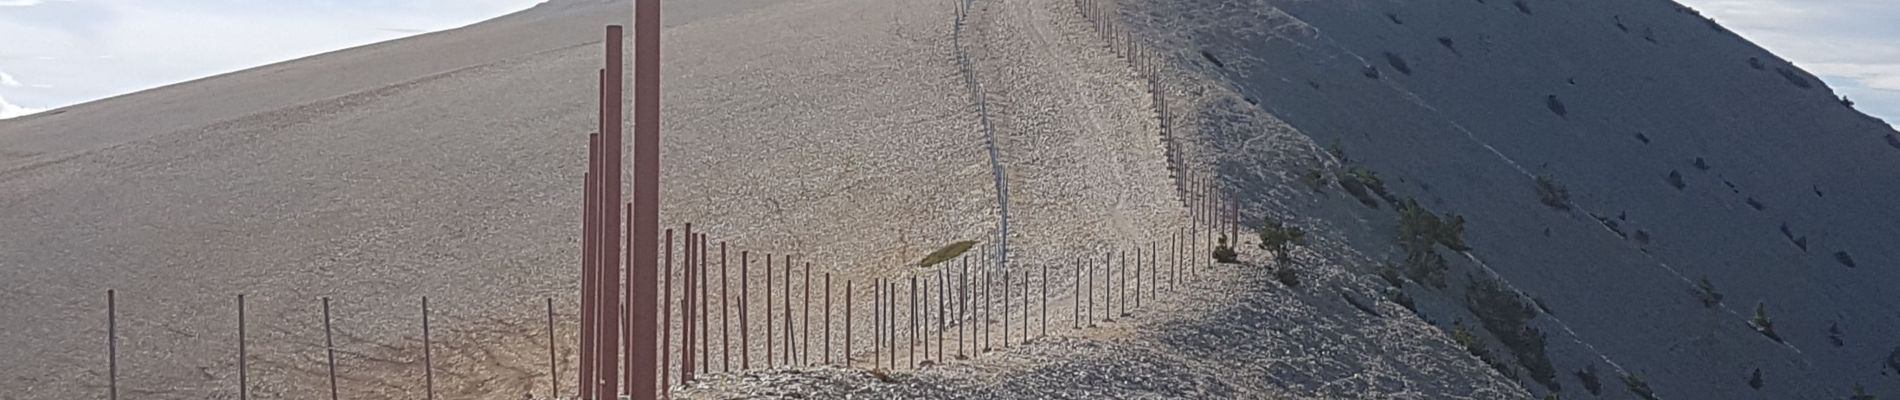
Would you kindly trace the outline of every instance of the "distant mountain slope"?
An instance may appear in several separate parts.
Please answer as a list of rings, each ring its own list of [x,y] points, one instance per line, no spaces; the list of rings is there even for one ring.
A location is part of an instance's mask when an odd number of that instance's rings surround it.
[[[1858,383],[1875,393],[1900,394],[1900,369],[1889,357],[1900,349],[1900,246],[1900,211],[1891,202],[1900,192],[1900,139],[1889,126],[1847,107],[1821,81],[1678,4],[1663,0],[1552,1],[1548,0],[1399,1],[1183,0],[1149,6],[1129,19],[1183,49],[1173,57],[1239,96],[1239,107],[1267,111],[1317,143],[1304,161],[1250,152],[1253,133],[1207,125],[1205,141],[1234,183],[1259,196],[1286,186],[1304,187],[1307,170],[1340,177],[1354,166],[1377,173],[1398,197],[1414,197],[1429,210],[1462,214],[1471,260],[1441,248],[1453,267],[1447,289],[1412,289],[1448,309],[1425,314],[1448,330],[1457,319],[1472,325],[1464,274],[1484,280],[1487,268],[1537,302],[1532,327],[1543,332],[1553,372],[1514,367],[1527,387],[1564,392],[1564,398],[1588,397],[1577,371],[1595,368],[1605,396],[1629,396],[1617,370],[1643,377],[1660,398],[1842,398]],[[1325,223],[1358,228],[1354,247],[1378,259],[1405,262],[1390,234],[1397,221],[1388,204]],[[1540,203],[1537,175],[1568,188],[1567,210]],[[1298,217],[1312,205],[1255,202],[1252,213]],[[1756,304],[1763,304],[1783,345],[1750,327]],[[1722,295],[1719,304],[1706,308],[1698,295],[1702,276]],[[1198,110],[1207,119],[1226,112],[1212,106]],[[1758,390],[1747,382],[1757,368],[1764,382]],[[1335,201],[1354,201],[1334,187]]]

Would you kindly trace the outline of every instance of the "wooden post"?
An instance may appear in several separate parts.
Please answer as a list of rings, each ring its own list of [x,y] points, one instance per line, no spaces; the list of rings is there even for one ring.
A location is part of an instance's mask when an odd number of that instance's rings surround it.
[[[750,370],[749,354],[751,348],[749,344],[750,331],[748,326],[749,316],[749,304],[750,300],[749,291],[749,251],[741,251],[741,294],[739,304],[739,325],[741,349],[741,370]]]

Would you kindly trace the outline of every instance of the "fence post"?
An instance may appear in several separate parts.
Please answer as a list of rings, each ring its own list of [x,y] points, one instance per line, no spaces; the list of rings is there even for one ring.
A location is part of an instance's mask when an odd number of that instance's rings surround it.
[[[804,351],[800,353],[801,357],[801,365],[810,365],[810,358],[811,348],[810,343],[811,337],[810,333],[811,325],[810,314],[811,294],[811,265],[808,261],[805,265],[803,280],[804,291],[803,302],[803,318],[804,324],[802,325],[799,342]]]
[[[694,329],[695,325],[694,316],[694,303],[693,299],[695,282],[694,273],[697,256],[697,235],[692,232],[692,224],[685,224],[682,272],[681,321],[682,345],[680,349],[681,373],[681,385],[692,381],[694,376],[694,362],[692,350],[695,340]]]
[[[748,325],[749,317],[749,251],[741,251],[741,298],[739,302],[739,319],[741,350],[741,370],[750,370],[749,356],[750,352],[749,338],[750,334]]]
[[[659,366],[660,373],[659,390],[663,397],[670,395],[672,363],[671,341],[673,328],[673,296],[674,230],[669,228],[664,231],[664,266],[663,289],[663,313],[659,319],[662,338],[658,348],[661,358],[661,362]]]
[[[831,346],[832,342],[831,335],[832,330],[831,326],[832,316],[832,294],[831,273],[827,272],[824,278],[824,292],[825,296],[823,321],[824,319],[824,336],[823,340],[824,346],[824,364],[833,364]]]
[[[791,306],[791,300],[793,296],[792,287],[792,280],[794,264],[790,253],[784,256],[785,278],[783,287],[786,298],[784,302],[784,328],[785,350],[783,354],[783,365],[790,367],[794,365],[795,354],[798,350],[794,344],[796,339],[794,333],[794,321]]]
[[[907,293],[909,300],[909,305],[906,316],[908,321],[907,329],[909,337],[907,345],[908,360],[910,364],[911,369],[915,369],[917,362],[916,356],[917,340],[917,298],[918,290],[916,277],[913,275],[909,277],[910,285],[910,289]]]
[[[331,323],[330,300],[328,297],[322,297],[322,302],[323,320],[325,332],[325,347],[331,399],[336,400],[338,397],[338,389],[336,381],[334,346],[332,335]]]
[[[847,286],[845,303],[846,307],[844,320],[845,326],[845,345],[843,357],[844,364],[848,366],[852,365],[853,347],[852,341],[853,335],[852,327],[853,311],[853,285],[851,280],[846,280]]]
[[[245,294],[238,294],[238,358],[240,389],[240,400],[248,400],[248,372],[247,341],[245,309]]]
[[[722,371],[731,372],[730,361],[731,340],[730,333],[731,328],[730,313],[729,277],[727,263],[728,250],[726,241],[721,241],[719,259],[721,283],[721,294],[720,298],[721,310],[722,352]]]
[[[700,352],[697,359],[700,363],[698,370],[703,374],[710,373],[710,356],[711,342],[709,286],[710,281],[709,266],[709,245],[708,234],[701,232],[698,247],[699,252],[698,265],[699,269],[695,276],[697,280],[695,292],[698,298],[696,308],[698,312],[697,318],[699,324],[696,331],[698,338],[695,342],[699,347]]]
[[[556,366],[555,338],[554,325],[554,311],[552,298],[545,298],[546,304],[546,316],[548,339],[548,364],[550,375],[550,399],[558,399],[558,370]]]
[[[873,305],[873,362],[873,371],[882,367],[883,316],[882,291],[883,289],[881,279],[874,278],[872,283],[873,285],[872,301]]]
[[[422,296],[422,326],[424,346],[425,393],[425,399],[433,399],[432,344],[429,325],[429,313],[428,300],[427,296]]]
[[[113,400],[117,400],[117,356],[116,313],[116,298],[114,289],[107,289],[108,333],[108,353],[109,359],[108,363],[109,387],[109,399]]]
[[[767,318],[766,322],[764,339],[766,350],[765,356],[766,368],[769,369],[773,367],[775,363],[774,356],[774,341],[772,337],[775,325],[773,304],[774,293],[772,281],[773,267],[773,256],[768,253],[765,257],[765,280],[764,285],[766,289],[766,306],[764,312]]]

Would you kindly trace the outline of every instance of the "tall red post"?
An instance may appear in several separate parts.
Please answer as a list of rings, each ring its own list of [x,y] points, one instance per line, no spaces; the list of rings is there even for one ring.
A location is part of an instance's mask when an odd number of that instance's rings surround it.
[[[620,205],[622,201],[623,146],[622,135],[622,66],[621,27],[609,25],[604,46],[606,68],[602,75],[601,89],[600,120],[603,125],[600,178],[600,202],[596,204],[601,210],[599,227],[600,286],[599,299],[602,335],[598,354],[600,369],[597,397],[617,397],[621,376],[619,347],[622,343],[619,308],[621,303],[620,224]]]
[[[634,6],[635,39],[634,98],[634,134],[632,165],[634,185],[632,201],[636,211],[635,226],[628,228],[636,243],[643,244],[633,249],[640,266],[628,266],[639,284],[629,281],[629,290],[639,291],[630,297],[637,328],[632,333],[634,343],[652,344],[656,335],[653,286],[656,270],[653,244],[658,240],[661,183],[660,178],[660,0],[636,0]],[[657,348],[649,345],[636,346],[633,359],[628,361],[631,376],[628,393],[636,400],[650,398],[656,394],[655,373]],[[613,30],[611,47],[617,55],[622,48],[619,31]],[[622,70],[618,58],[614,58],[615,82],[619,82]],[[615,93],[616,116],[622,115],[619,111],[619,92]]]
[[[584,399],[591,398],[595,387],[593,381],[595,345],[594,338],[595,287],[594,242],[595,187],[592,170],[594,156],[598,141],[598,134],[591,134],[588,148],[590,172],[583,173],[584,187],[583,212],[582,259],[580,306],[582,310],[580,335],[581,345],[581,361],[577,378],[577,388],[580,397]]]
[[[692,224],[688,223],[684,229],[684,251],[682,267],[681,328],[680,369],[681,383],[690,382],[694,376],[694,367],[693,349],[696,342],[694,313],[695,276],[696,261],[698,256],[697,248],[698,244],[697,237],[693,232]]]

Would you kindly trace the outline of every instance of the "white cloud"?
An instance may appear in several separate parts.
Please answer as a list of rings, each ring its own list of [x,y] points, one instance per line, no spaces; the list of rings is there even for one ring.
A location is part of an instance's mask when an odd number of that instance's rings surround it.
[[[0,86],[9,87],[20,87],[24,85],[15,78],[15,77],[3,71],[0,71]]]
[[[40,108],[31,108],[18,106],[8,102],[4,97],[0,97],[0,119],[8,119],[44,111],[46,109]]]

